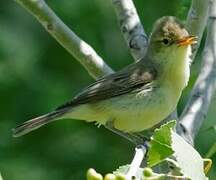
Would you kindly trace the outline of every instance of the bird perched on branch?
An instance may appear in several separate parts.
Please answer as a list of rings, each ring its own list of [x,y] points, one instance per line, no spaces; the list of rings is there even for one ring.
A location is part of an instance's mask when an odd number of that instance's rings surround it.
[[[53,121],[68,118],[82,120],[89,122],[96,122],[99,124],[104,125],[111,123],[116,130],[128,133],[139,132],[152,127],[160,122],[170,114],[175,109],[182,92],[188,82],[190,74],[190,65],[191,45],[196,43],[196,38],[190,35],[181,23],[175,17],[167,16],[159,19],[154,25],[149,41],[147,52],[144,58],[137,62],[128,66],[121,70],[112,74],[101,78],[86,88],[70,101],[54,110],[54,111],[25,122],[14,129],[12,134],[16,137],[23,135],[44,125]]]

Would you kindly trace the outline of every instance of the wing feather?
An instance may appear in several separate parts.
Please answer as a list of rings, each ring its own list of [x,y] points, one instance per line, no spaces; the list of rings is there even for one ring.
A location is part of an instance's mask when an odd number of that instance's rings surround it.
[[[60,110],[66,108],[71,107],[82,104],[91,103],[111,98],[117,96],[118,96],[147,87],[152,81],[154,81],[157,75],[156,70],[152,66],[148,66],[138,62],[139,63],[133,64],[122,70],[113,74],[104,77],[98,80],[97,81],[86,88],[71,101],[57,108],[57,110]]]

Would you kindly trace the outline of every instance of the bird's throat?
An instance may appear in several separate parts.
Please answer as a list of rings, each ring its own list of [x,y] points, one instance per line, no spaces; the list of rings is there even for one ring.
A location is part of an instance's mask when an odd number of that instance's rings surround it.
[[[163,74],[162,78],[164,78],[164,81],[169,83],[174,87],[172,88],[176,88],[176,90],[182,91],[187,85],[189,80],[190,74],[190,68],[191,58],[190,60],[191,52],[191,46],[189,46],[182,49],[182,50],[176,53],[173,53],[173,57],[172,55],[167,58],[172,58],[167,61],[170,62],[171,62],[169,66],[168,65],[166,70],[165,68]]]

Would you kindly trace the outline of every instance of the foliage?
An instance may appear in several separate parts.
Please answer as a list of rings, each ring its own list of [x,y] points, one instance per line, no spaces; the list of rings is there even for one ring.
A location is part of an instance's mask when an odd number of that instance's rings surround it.
[[[167,157],[168,157],[173,154],[174,151],[173,150],[171,146],[172,143],[171,130],[175,125],[175,121],[172,121],[167,124],[161,126],[160,129],[156,129],[150,142],[150,148],[148,152],[148,165],[151,167],[159,163],[165,159]]]
[[[147,167],[143,168],[139,168],[134,176],[134,180],[150,180],[165,179],[169,178],[174,179],[190,179],[194,180],[197,179],[201,180],[208,179],[205,175],[208,165],[204,166],[204,161],[196,150],[189,144],[180,136],[172,130],[175,125],[176,121],[171,121],[161,126],[159,129],[156,129],[151,139],[150,143],[150,147],[148,151],[148,160]],[[120,167],[111,174],[106,175],[103,180],[116,180],[120,179],[124,180],[128,179],[128,174],[127,174],[129,170],[131,165],[126,165]],[[150,168],[151,166],[160,165],[162,161],[166,161],[175,165],[170,168],[170,171],[165,173],[160,172],[160,174],[156,173]],[[95,171],[94,169],[89,169],[87,173],[87,180],[102,180],[103,176]],[[172,159],[166,159],[171,156],[172,154]]]

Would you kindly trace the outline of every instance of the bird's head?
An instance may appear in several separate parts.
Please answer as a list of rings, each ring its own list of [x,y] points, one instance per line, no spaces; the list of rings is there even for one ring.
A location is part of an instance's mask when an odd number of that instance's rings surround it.
[[[189,34],[183,25],[177,18],[170,16],[165,16],[156,21],[153,28],[149,41],[149,45],[147,53],[159,64],[167,66],[168,65],[177,64],[182,62],[179,61],[183,61],[188,57],[185,57],[190,55],[191,51],[191,45],[195,43],[196,43],[196,37]]]

